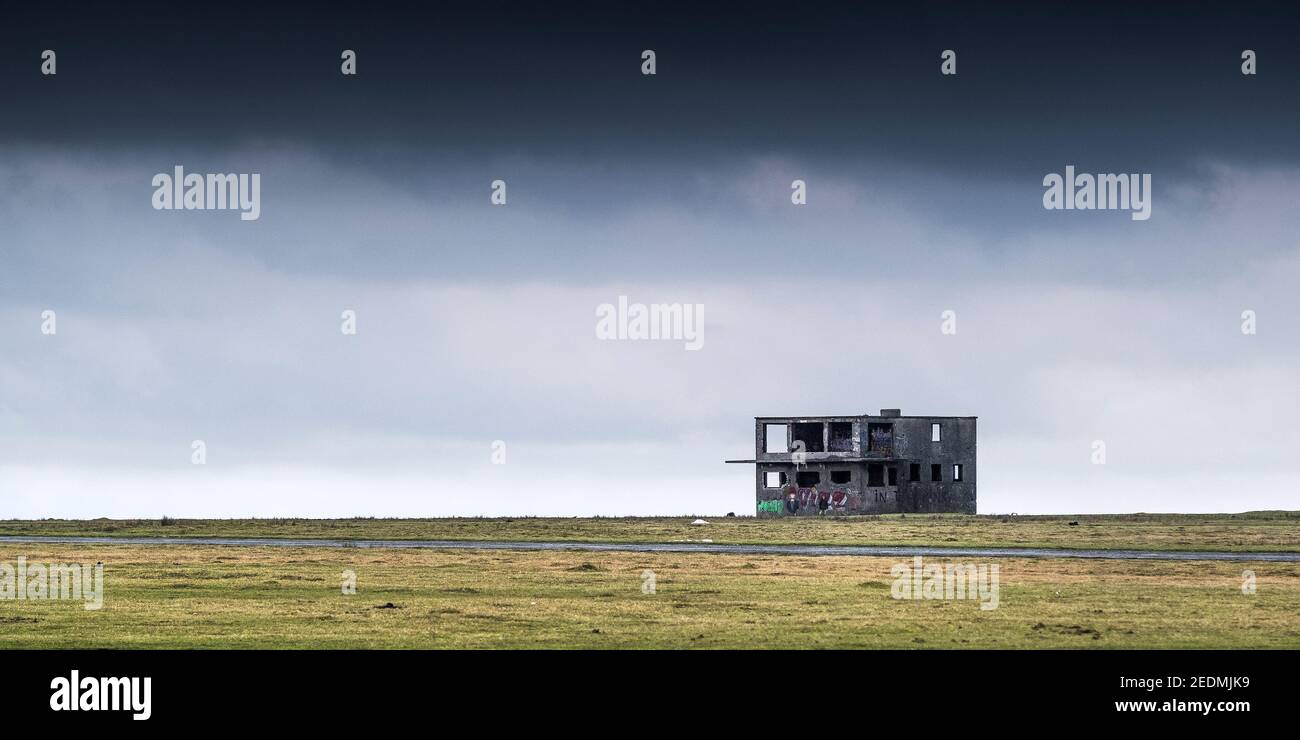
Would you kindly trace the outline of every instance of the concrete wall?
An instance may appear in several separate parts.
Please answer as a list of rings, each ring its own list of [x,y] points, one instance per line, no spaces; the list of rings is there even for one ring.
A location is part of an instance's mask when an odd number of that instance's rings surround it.
[[[835,463],[822,461],[809,463],[797,468],[791,464],[757,464],[757,515],[762,516],[815,515],[822,513],[862,513],[870,511],[892,511],[892,492],[888,504],[884,499],[885,489],[867,489],[867,468],[865,463]],[[818,472],[821,480],[813,486],[798,486],[797,472]],[[766,472],[784,472],[787,477],[785,483],[774,488],[765,487]],[[831,471],[848,471],[852,479],[847,483],[832,483]]]
[[[976,513],[976,419],[972,417],[836,416],[816,417],[760,418],[755,420],[756,508],[757,516],[791,516],[866,513],[927,512]],[[804,451],[804,464],[796,466],[792,452],[766,452],[766,425],[784,425],[787,451],[795,435],[795,424],[822,423],[822,451]],[[829,450],[831,421],[852,423],[853,435],[851,450],[836,452]],[[888,425],[892,430],[892,446],[884,450],[871,450],[867,434],[870,424]],[[767,472],[786,473],[785,483],[770,488],[765,485]],[[820,480],[812,485],[799,485],[798,472],[818,472]],[[830,476],[833,471],[848,471],[851,479],[845,483],[833,483]],[[880,465],[881,485],[870,485],[869,473],[873,465]],[[941,441],[931,442],[931,424],[941,424]],[[941,481],[931,481],[932,465],[939,464]],[[896,485],[889,485],[889,470],[892,466],[898,472]],[[954,465],[962,465],[961,481],[954,480]],[[919,465],[919,480],[912,480],[912,464]]]
[[[900,480],[900,490],[898,494],[898,511],[945,512],[976,513],[977,454],[976,449],[976,419],[972,417],[902,417],[895,420],[895,452],[899,457],[907,459],[907,464],[916,463],[921,465],[921,481]],[[942,482],[931,482],[930,469],[931,464],[940,464]],[[931,442],[931,426],[934,422],[941,424],[941,442]],[[955,464],[962,464],[962,481],[953,481]]]

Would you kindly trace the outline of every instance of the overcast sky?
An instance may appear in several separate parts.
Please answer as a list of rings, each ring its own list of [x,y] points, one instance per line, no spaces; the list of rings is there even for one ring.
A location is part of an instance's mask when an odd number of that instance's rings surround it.
[[[1300,508],[1300,395],[1300,137],[1300,51],[1286,5],[1235,6],[1229,11],[1112,7],[1023,11],[1008,19],[969,3],[846,13],[806,4],[748,4],[744,15],[702,13],[688,4],[494,6],[399,4],[361,18],[225,7],[198,18],[128,3],[117,18],[26,7],[0,28],[0,377],[0,517],[753,513],[753,469],[721,462],[752,455],[754,415],[878,413],[979,415],[979,512],[1233,511]],[[154,211],[152,177],[180,165],[190,172],[261,173],[261,218],[243,222],[235,211]],[[1069,165],[1091,173],[1151,173],[1152,218],[1134,222],[1125,211],[1045,211],[1042,178]],[[597,341],[595,307],[623,295],[635,302],[704,304],[704,348],[687,352],[680,341]],[[357,50],[358,75],[340,75],[340,50]],[[941,50],[957,51],[957,76],[939,75]],[[57,75],[40,75],[40,51],[57,50]],[[1257,51],[1258,75],[1241,75],[1241,50]],[[808,204],[791,205],[791,180],[807,181]],[[641,75],[641,50],[657,51],[657,75]],[[341,311],[356,310],[357,334],[340,333]],[[507,205],[489,203],[495,179],[508,183]],[[941,334],[941,312],[957,312],[957,334]],[[207,443],[207,464],[191,464],[192,441]],[[492,441],[506,442],[506,465],[492,465]],[[57,312],[57,334],[41,333],[45,310]],[[1093,440],[1106,442],[1106,465],[1092,464]],[[1242,334],[1244,310],[1256,312],[1257,334]]]

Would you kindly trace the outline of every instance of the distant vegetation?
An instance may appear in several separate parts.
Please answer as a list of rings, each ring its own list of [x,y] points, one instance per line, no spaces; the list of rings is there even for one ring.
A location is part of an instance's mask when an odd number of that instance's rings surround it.
[[[1300,551],[1300,511],[1231,514],[1147,514],[1054,516],[919,514],[821,518],[813,517],[757,519],[752,517],[707,517],[708,525],[690,526],[695,516],[640,518],[573,518],[295,519],[291,518],[210,520],[175,519],[165,516],[159,520],[77,520],[0,521],[0,535],[174,536],[363,539],[656,542],[676,542],[709,539],[717,543],[902,545],[1024,547],[1254,551]]]

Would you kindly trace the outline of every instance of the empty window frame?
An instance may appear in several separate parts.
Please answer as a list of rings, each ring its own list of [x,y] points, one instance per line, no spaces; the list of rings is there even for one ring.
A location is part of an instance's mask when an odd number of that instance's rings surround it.
[[[784,453],[789,451],[787,436],[787,424],[764,424],[764,449],[765,453]]]
[[[853,422],[849,421],[842,422],[830,422],[829,427],[829,435],[830,439],[829,448],[831,452],[853,452]]]
[[[797,473],[796,480],[798,487],[803,488],[817,486],[820,482],[820,473],[815,471],[802,471]]]
[[[764,475],[764,487],[770,489],[779,488],[785,485],[787,481],[787,477],[785,472],[773,471],[767,471]]]
[[[888,474],[887,478],[889,486],[898,486],[898,471],[897,467],[891,466],[888,469]]]
[[[931,464],[931,482],[942,482],[942,464]]]
[[[826,452],[826,442],[822,437],[822,432],[827,426],[819,421],[805,421],[794,424],[794,442],[803,442],[803,452]],[[790,449],[798,449],[796,446]]]
[[[963,464],[953,464],[953,476],[952,480],[955,482],[959,482],[963,480]]]
[[[931,424],[931,442],[941,442],[942,428],[940,423],[935,422]]]
[[[847,470],[835,470],[831,472],[830,479],[833,484],[847,484],[851,482],[851,471]]]
[[[912,463],[909,467],[909,480],[915,482],[921,481],[921,465],[917,463]]]
[[[880,487],[884,486],[884,465],[880,463],[872,463],[868,465],[868,487]]]

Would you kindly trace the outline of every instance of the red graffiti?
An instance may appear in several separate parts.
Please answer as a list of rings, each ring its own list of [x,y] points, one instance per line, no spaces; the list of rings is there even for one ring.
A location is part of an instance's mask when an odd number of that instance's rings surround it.
[[[797,494],[797,489],[793,486],[788,486],[785,490],[785,507],[787,512],[793,514],[798,512],[800,505]]]
[[[813,507],[816,503],[817,492],[815,488],[799,488],[800,507],[803,508]]]
[[[824,511],[828,509],[842,510],[860,508],[861,497],[856,494],[848,494],[841,490],[831,491],[821,491],[811,487],[798,487],[794,485],[788,485],[784,490],[785,507],[788,513],[798,513],[802,511]]]

